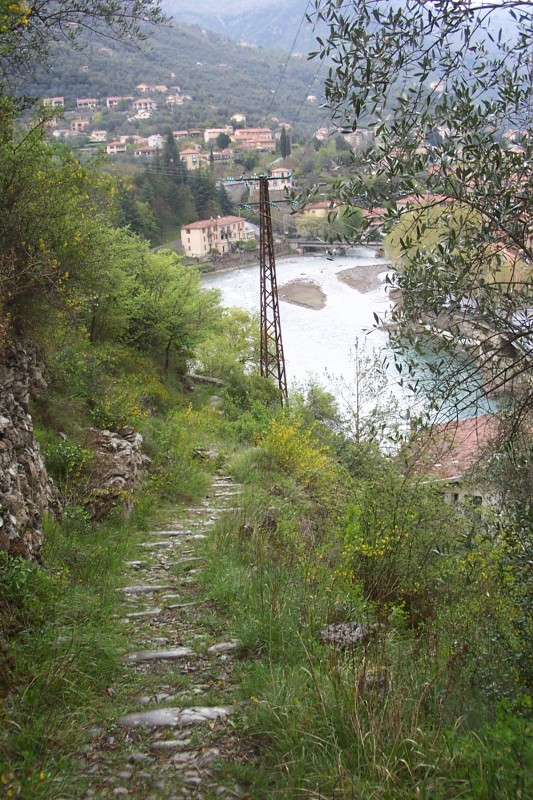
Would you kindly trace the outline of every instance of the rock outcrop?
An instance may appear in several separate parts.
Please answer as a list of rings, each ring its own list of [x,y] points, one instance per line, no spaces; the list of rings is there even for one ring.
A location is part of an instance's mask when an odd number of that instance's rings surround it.
[[[18,343],[5,348],[0,358],[0,550],[10,554],[38,561],[43,542],[42,524],[43,514],[50,511],[58,512],[60,507],[57,490],[49,478],[35,437],[29,407],[30,395],[36,396],[47,386],[44,377],[44,366],[33,349]]]

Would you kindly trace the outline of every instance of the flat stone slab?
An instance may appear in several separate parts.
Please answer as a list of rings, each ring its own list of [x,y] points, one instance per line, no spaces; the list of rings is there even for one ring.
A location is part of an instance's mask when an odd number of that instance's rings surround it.
[[[138,546],[150,549],[170,547],[173,547],[173,543],[170,541],[157,541],[153,542],[148,542],[142,543]]]
[[[168,537],[184,537],[191,535],[192,532],[190,530],[182,529],[175,529],[173,530],[169,530],[153,531],[151,535],[154,535]]]
[[[165,650],[140,651],[132,653],[125,656],[123,660],[127,663],[138,663],[161,660],[176,660],[189,657],[194,656],[195,652],[189,647],[179,647]]]
[[[177,749],[181,749],[184,747],[188,746],[191,740],[190,738],[181,739],[163,740],[153,742],[150,746],[151,750],[166,752]]]
[[[177,728],[186,727],[212,721],[224,721],[234,710],[230,707],[220,706],[208,707],[198,706],[187,708],[179,708],[175,707],[159,709],[143,712],[138,712],[125,715],[116,720],[116,724],[125,728],[133,728],[146,727],[150,728],[167,727]]]
[[[146,618],[154,616],[161,614],[162,610],[161,608],[152,608],[154,609],[149,609],[141,611],[133,612],[127,614],[125,617],[129,619],[134,618]]]
[[[220,654],[224,653],[233,652],[237,650],[241,646],[241,642],[237,640],[230,640],[232,641],[218,643],[211,645],[207,650],[207,654]]]
[[[160,591],[170,591],[176,588],[172,585],[152,585],[146,584],[144,585],[139,585],[123,587],[118,590],[128,594],[143,594]]]

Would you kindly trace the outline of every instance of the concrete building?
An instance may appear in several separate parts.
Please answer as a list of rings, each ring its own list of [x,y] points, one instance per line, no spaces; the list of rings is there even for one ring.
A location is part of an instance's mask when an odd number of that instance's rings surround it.
[[[230,251],[232,243],[236,243],[246,238],[245,227],[245,220],[236,216],[227,216],[198,221],[183,227],[181,231],[181,239],[185,254],[190,257],[200,258],[208,255],[214,251],[222,255]]]

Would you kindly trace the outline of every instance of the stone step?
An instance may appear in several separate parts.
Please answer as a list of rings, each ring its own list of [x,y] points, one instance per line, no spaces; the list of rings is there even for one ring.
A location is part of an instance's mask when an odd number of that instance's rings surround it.
[[[154,542],[150,542],[140,543],[139,546],[148,549],[152,549],[170,547],[174,546],[172,541],[156,541]]]
[[[133,612],[126,614],[127,619],[156,617],[161,614],[162,610],[161,608],[154,608],[141,611]]]
[[[189,708],[169,707],[143,712],[130,713],[117,719],[115,724],[128,729],[143,727],[154,728],[162,727],[182,728],[213,721],[225,721],[233,711],[232,707],[222,706],[207,707],[203,706],[194,706]]]
[[[151,661],[168,660],[172,661],[195,656],[195,651],[188,647],[177,647],[165,650],[158,650],[140,651],[128,654],[123,659],[125,663],[142,663]]]
[[[223,654],[236,651],[241,646],[241,642],[238,640],[232,640],[227,642],[222,642],[211,645],[207,650],[207,653],[212,655]]]
[[[165,591],[171,591],[175,589],[175,585],[156,585],[144,584],[142,585],[128,586],[120,588],[118,591],[121,591],[127,594],[145,594],[154,592]]]

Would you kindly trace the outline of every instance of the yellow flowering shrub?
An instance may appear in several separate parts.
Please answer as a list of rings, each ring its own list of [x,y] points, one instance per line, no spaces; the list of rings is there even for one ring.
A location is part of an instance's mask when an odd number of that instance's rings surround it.
[[[310,492],[313,498],[322,500],[334,493],[344,480],[344,474],[328,447],[320,444],[315,438],[313,426],[307,428],[299,418],[286,413],[277,418],[272,419],[265,434],[260,442],[267,465],[271,470],[281,472],[295,479]]]
[[[402,599],[427,598],[428,592],[442,583],[442,579],[451,562],[447,556],[456,546],[453,535],[458,522],[456,513],[437,493],[428,487],[412,484],[400,475],[385,469],[381,475],[359,486],[355,499],[346,516],[344,528],[343,568],[347,577],[363,584],[366,594],[375,600],[395,602]]]

